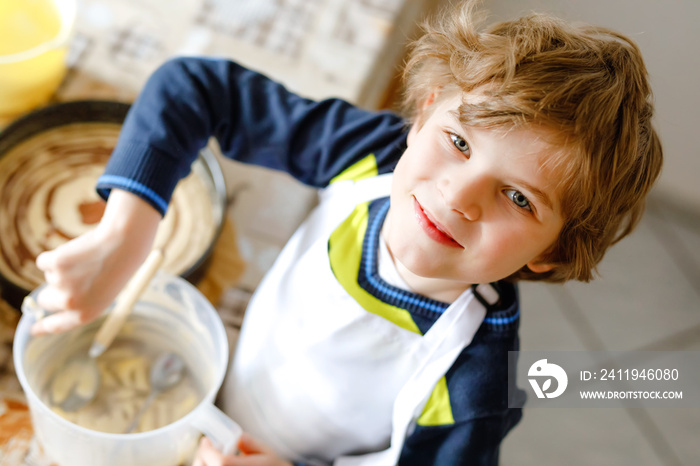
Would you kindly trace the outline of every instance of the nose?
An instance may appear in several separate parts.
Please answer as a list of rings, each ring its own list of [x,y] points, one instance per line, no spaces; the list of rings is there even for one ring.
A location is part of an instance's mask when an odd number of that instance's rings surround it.
[[[483,217],[489,198],[490,188],[492,184],[486,175],[473,172],[469,173],[465,173],[458,170],[446,174],[438,184],[438,189],[446,205],[449,209],[459,213],[470,221],[477,221]]]

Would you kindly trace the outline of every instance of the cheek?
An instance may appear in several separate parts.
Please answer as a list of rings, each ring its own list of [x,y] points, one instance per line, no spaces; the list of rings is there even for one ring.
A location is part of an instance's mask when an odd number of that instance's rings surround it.
[[[415,177],[415,168],[416,164],[414,155],[408,149],[399,160],[394,170],[393,186],[400,188],[403,190],[410,188]]]
[[[434,148],[417,145],[412,148],[407,150],[402,156],[397,167],[401,175],[407,178],[417,180],[431,178],[436,170],[442,164],[436,150]]]
[[[483,225],[474,239],[478,242],[484,254],[490,257],[501,258],[498,260],[507,261],[514,261],[518,262],[522,260],[524,264],[531,253],[532,246],[521,239],[527,238],[529,234],[525,229],[521,228],[507,215],[502,215],[497,219],[493,219],[488,225]]]

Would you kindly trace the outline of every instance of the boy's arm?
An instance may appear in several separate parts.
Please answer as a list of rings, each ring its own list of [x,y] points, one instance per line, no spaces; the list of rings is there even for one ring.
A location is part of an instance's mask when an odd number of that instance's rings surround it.
[[[37,322],[32,328],[32,333],[39,334],[64,331],[95,319],[109,305],[144,259],[150,250],[161,215],[143,200],[127,191],[115,190],[110,198],[101,221],[95,229],[53,250],[39,254],[36,265],[45,273],[46,285],[37,297],[38,304],[48,311],[59,311]]]
[[[231,158],[288,172],[301,181],[316,186],[326,186],[335,175],[370,153],[374,153],[380,173],[392,170],[400,152],[405,137],[402,119],[389,112],[367,112],[338,99],[316,102],[295,95],[276,82],[227,60],[192,58],[178,58],[166,62],[150,78],[126,117],[117,145],[96,188],[102,197],[109,198],[105,215],[96,229],[38,258],[38,266],[43,271],[48,285],[38,297],[39,303],[48,310],[61,311],[33,328],[36,333],[63,331],[94,319],[112,300],[146,256],[154,237],[158,221],[165,212],[177,182],[189,173],[191,164],[212,135],[217,138],[224,154]]]
[[[186,175],[198,152],[212,136],[217,139],[224,155],[237,160],[287,172],[302,182],[317,187],[327,186],[331,179],[351,165],[370,154],[374,154],[380,174],[392,170],[405,144],[404,121],[392,112],[369,112],[337,99],[313,101],[291,93],[278,83],[227,60],[195,58],[178,58],[166,62],[151,77],[127,116],[116,148],[98,185],[98,191],[105,198],[113,187],[136,193],[162,213],[166,208],[176,182]]]

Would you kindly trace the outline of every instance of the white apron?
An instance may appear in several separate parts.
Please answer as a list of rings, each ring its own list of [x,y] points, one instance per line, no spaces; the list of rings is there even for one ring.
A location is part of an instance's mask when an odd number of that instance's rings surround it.
[[[434,388],[478,329],[486,312],[470,290],[465,291],[423,335],[416,334],[362,308],[346,291],[333,275],[328,258],[328,238],[338,225],[362,202],[387,196],[390,192],[391,174],[355,182],[343,181],[330,186],[322,195],[321,203],[294,235],[258,288],[248,307],[235,354],[222,393],[223,408],[243,429],[266,443],[284,458],[309,464],[364,465],[391,465],[397,462],[406,435],[417,419]]]

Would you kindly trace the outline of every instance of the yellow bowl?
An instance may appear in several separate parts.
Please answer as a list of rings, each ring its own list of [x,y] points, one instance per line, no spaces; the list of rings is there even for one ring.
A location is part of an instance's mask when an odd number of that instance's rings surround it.
[[[66,57],[76,15],[76,0],[1,0],[0,5],[0,44],[4,44],[0,50],[0,120],[9,120],[48,101],[61,83],[66,73]]]

